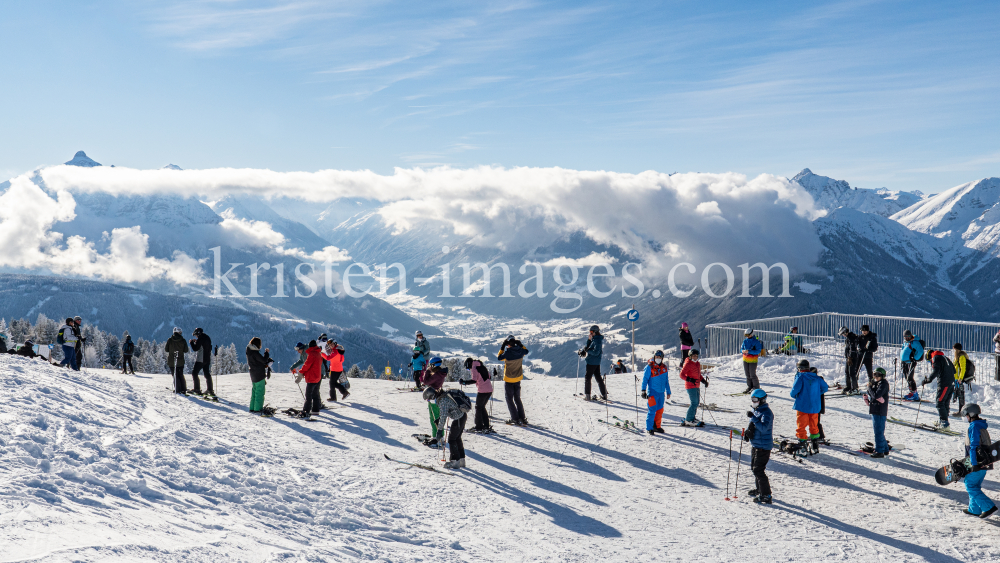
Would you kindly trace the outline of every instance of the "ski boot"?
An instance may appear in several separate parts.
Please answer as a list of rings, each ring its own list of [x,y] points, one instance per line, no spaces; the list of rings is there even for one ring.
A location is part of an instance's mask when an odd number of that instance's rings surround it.
[[[451,460],[453,461],[446,462],[443,467],[446,469],[456,469],[461,467],[460,460]]]
[[[655,427],[653,430],[653,432],[658,433],[665,433],[665,431],[661,428],[663,427]]]
[[[903,400],[908,401],[915,402],[919,402],[920,400],[919,394],[915,391],[911,392],[903,397]]]
[[[746,390],[743,393],[743,394],[748,395],[753,391],[753,388],[748,386]]]
[[[993,507],[988,510],[984,511],[979,517],[984,519],[987,518],[996,512],[998,508],[994,505]]]
[[[814,438],[812,439],[811,440],[811,446],[810,455],[814,455],[820,452],[819,451],[820,442],[819,438]]]
[[[519,421],[518,421],[514,419],[507,419],[509,420],[505,421],[505,424],[510,425],[519,425]]]
[[[873,453],[869,456],[872,458],[878,459],[887,457],[887,454],[879,452],[875,452],[877,453]]]
[[[759,496],[759,491],[756,489],[752,489],[747,492],[747,495],[751,497],[755,497]]]
[[[653,436],[655,435],[655,431],[653,430],[647,430],[648,435]]]
[[[981,515],[970,511],[968,508],[966,508],[961,511],[965,514],[974,516],[979,517],[981,517]]]
[[[950,423],[946,420],[940,420],[934,424],[935,427],[941,429],[947,429],[950,427]]]
[[[765,504],[772,505],[772,499],[771,495],[764,495],[762,496],[756,496],[751,500],[757,504]]]
[[[527,419],[525,418],[523,418],[518,424],[518,426],[525,427],[529,426],[529,423]]]

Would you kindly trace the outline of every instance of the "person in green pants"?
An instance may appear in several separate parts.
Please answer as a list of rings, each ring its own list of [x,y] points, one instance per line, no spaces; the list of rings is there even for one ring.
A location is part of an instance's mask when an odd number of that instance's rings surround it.
[[[261,354],[262,340],[258,337],[253,337],[246,349],[246,354],[251,380],[253,384],[249,408],[249,412],[254,413],[258,413],[265,416],[262,412],[264,403],[266,380],[270,376],[267,372],[267,368],[272,361],[269,355],[269,349],[265,348],[263,354]]]
[[[430,389],[441,391],[448,374],[448,369],[444,367],[442,359],[438,357],[435,357],[430,360],[428,369],[424,372],[423,383]],[[440,410],[434,399],[437,394],[433,394],[429,400],[426,388],[424,397],[428,404],[429,415],[432,432],[432,439],[426,444],[433,447],[438,447]],[[443,425],[445,421],[440,421]]]

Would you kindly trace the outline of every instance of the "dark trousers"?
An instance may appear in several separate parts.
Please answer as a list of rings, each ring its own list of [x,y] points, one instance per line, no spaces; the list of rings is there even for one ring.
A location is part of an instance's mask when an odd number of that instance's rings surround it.
[[[491,427],[487,410],[487,405],[490,400],[492,393],[477,392],[475,410],[475,430],[484,430]]]
[[[464,445],[462,439],[462,435],[469,415],[465,414],[458,420],[453,421],[449,431],[448,442],[450,453],[450,460],[452,461],[465,458],[465,454]]]
[[[996,361],[995,376],[995,380],[1000,381],[1000,354],[999,354],[995,356]]]
[[[201,391],[199,373],[203,372],[207,382],[207,392],[214,395],[213,383],[210,371],[210,362],[196,362],[193,367],[192,374],[194,391],[197,393]]]
[[[743,365],[748,387],[752,389],[756,389],[759,388],[759,381],[756,374],[758,363],[756,362],[744,362]]]
[[[689,355],[690,349],[682,349],[681,352],[682,358],[681,356],[681,361],[680,365],[683,366],[685,362]]]
[[[966,392],[964,383],[957,382],[955,387],[954,394],[957,399],[958,403],[958,410],[961,411],[965,404],[965,392]],[[970,392],[971,390],[971,383],[970,385]]]
[[[908,387],[911,393],[917,391],[917,386],[914,378],[917,362],[902,362],[901,373],[902,371],[902,376],[907,381]]]
[[[873,353],[869,352],[864,352],[862,355],[862,363],[867,373],[868,377],[868,381],[871,381],[873,377]]]
[[[754,475],[756,483],[756,489],[760,496],[770,496],[772,492],[770,487],[769,480],[765,472],[771,454],[771,450],[765,450],[754,447],[751,451],[751,470]]]
[[[505,397],[511,418],[515,421],[521,421],[526,419],[524,409],[520,398],[521,386],[520,382],[510,383],[512,382],[505,382]]]
[[[586,365],[585,384],[585,395],[591,395],[591,379],[595,378],[597,382],[602,398],[607,398],[607,392],[604,380],[600,372],[600,365],[591,365]]]
[[[859,390],[858,379],[858,375],[861,368],[860,355],[853,354],[847,358],[845,365],[845,386],[846,390]]]
[[[185,376],[183,371],[184,367],[183,363],[176,363],[173,369],[175,384],[175,393],[186,393],[187,389]]]
[[[313,413],[318,413],[321,404],[320,397],[320,389],[322,384],[321,381],[316,383],[307,383],[305,393],[305,402],[302,410],[304,414]]]
[[[937,400],[937,409],[939,413],[939,419],[943,422],[948,422],[950,404],[952,396],[952,387],[946,387],[945,389],[939,390],[936,398]]]
[[[330,382],[329,397],[329,401],[338,402],[336,391],[339,390],[342,396],[347,396],[349,393],[345,386],[338,382],[342,372],[340,371],[331,371],[329,377]]]
[[[421,385],[423,370],[413,370],[412,376],[414,382],[417,387],[420,387]]]
[[[123,364],[122,365],[123,369],[122,373],[127,373],[131,372],[133,374],[135,373],[134,368],[132,361],[132,355],[124,355],[122,360]]]

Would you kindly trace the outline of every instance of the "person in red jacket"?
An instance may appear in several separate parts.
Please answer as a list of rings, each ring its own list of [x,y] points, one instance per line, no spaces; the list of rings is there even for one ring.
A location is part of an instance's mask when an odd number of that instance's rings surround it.
[[[300,417],[311,421],[311,414],[318,414],[320,407],[320,390],[322,378],[322,352],[315,340],[309,342],[309,345],[306,350],[306,360],[301,369],[301,373],[306,381],[305,402]]]
[[[702,369],[699,360],[699,351],[695,349],[691,349],[680,373],[680,378],[684,381],[687,392],[689,396],[689,405],[685,420],[681,422],[681,426],[695,426],[699,427],[704,426],[704,421],[696,421],[695,417],[700,401],[700,386],[703,385],[707,388],[709,384],[708,379],[702,375]]]
[[[335,341],[331,340],[327,342],[326,349],[323,353],[323,358],[329,362],[329,373],[330,385],[329,400],[333,402],[338,402],[336,391],[339,390],[342,395],[342,399],[346,399],[350,394],[348,390],[339,380],[343,372],[344,354],[344,347]]]

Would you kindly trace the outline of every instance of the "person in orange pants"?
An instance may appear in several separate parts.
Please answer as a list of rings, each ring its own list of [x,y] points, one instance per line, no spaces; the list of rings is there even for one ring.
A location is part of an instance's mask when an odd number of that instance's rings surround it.
[[[821,405],[821,397],[829,388],[828,384],[817,374],[810,371],[809,361],[803,359],[798,362],[797,366],[798,372],[795,377],[790,396],[795,399],[793,407],[796,412],[797,431],[796,435],[799,440],[799,450],[805,450],[809,447],[807,442],[811,439],[812,447],[811,453],[818,453],[820,435],[818,422]]]

